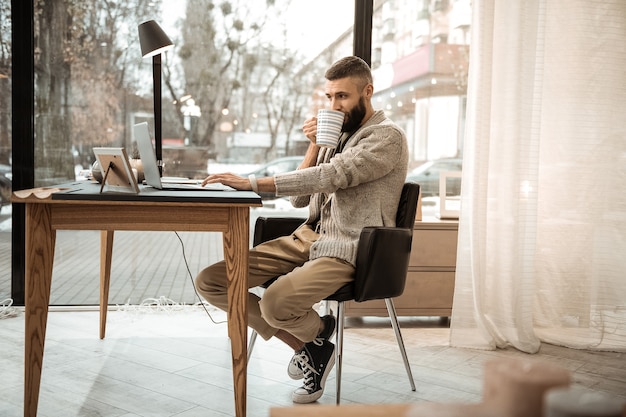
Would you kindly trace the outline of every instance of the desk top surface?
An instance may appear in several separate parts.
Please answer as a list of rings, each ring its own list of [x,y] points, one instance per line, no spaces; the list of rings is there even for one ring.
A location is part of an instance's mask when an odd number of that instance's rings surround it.
[[[227,191],[205,190],[183,191],[161,190],[145,186],[140,186],[140,193],[108,192],[100,192],[100,184],[90,181],[77,181],[49,187],[43,187],[26,190],[14,191],[12,201],[17,203],[38,202],[43,203],[71,201],[94,202],[146,202],[203,203],[236,204],[255,206],[262,206],[261,197],[252,191]]]

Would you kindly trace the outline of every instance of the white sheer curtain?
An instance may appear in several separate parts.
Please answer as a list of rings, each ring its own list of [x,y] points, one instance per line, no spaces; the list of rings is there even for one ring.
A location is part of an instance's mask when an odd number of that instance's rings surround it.
[[[534,354],[543,342],[577,348],[626,351],[626,1],[619,0],[475,0],[470,62],[467,122],[455,294],[451,324],[451,345],[487,349],[509,346]]]

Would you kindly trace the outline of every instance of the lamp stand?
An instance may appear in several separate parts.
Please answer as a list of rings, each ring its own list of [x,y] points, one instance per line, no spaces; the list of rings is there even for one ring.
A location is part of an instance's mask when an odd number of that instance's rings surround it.
[[[160,177],[163,173],[162,144],[162,104],[161,81],[161,54],[157,54],[152,57],[153,61],[153,83],[154,115],[155,137],[155,154]]]

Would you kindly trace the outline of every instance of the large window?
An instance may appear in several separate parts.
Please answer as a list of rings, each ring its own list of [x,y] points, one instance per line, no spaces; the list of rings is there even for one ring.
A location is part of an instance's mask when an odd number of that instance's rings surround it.
[[[308,143],[300,131],[303,120],[325,104],[315,100],[326,67],[338,57],[352,53],[353,2],[332,5],[333,15],[324,12],[329,1],[312,4],[303,0],[266,2],[189,0],[110,2],[93,0],[34,2],[34,82],[35,94],[34,127],[34,186],[47,186],[87,177],[94,161],[94,146],[124,147],[132,157],[138,157],[131,128],[136,122],[147,121],[154,136],[152,60],[141,58],[137,26],[145,20],[156,20],[175,44],[162,57],[163,160],[165,176],[205,177],[210,169],[247,169],[282,156],[303,155]],[[164,297],[184,304],[197,302],[191,279],[200,269],[222,258],[221,236],[215,234],[118,232],[115,236],[110,302],[114,304],[138,303],[148,299]],[[51,304],[98,304],[98,256],[99,232],[58,231]],[[259,211],[283,210],[284,204],[273,203]]]
[[[355,19],[355,2],[324,0],[313,4],[307,0],[244,1],[176,0],[118,2],[59,0],[33,2],[34,30],[33,186],[45,186],[88,177],[94,160],[93,146],[124,147],[132,157],[138,157],[131,128],[136,122],[147,121],[154,136],[152,61],[141,57],[137,28],[142,21],[155,19],[173,41],[174,47],[162,55],[163,160],[165,176],[201,177],[218,170],[247,172],[278,158],[303,155],[308,143],[300,130],[303,120],[327,104],[323,92],[324,70],[336,59],[353,53],[353,26],[364,25]],[[374,0],[371,36],[371,60],[375,83],[374,108],[382,109],[407,132],[411,154],[410,169],[439,158],[462,158],[470,0],[445,2],[401,0]],[[197,302],[189,276],[222,257],[221,238],[207,234],[142,233],[118,232],[115,236],[110,302],[114,304],[137,303],[146,299],[164,297],[184,304]],[[98,232],[58,232],[51,304],[98,304]],[[12,80],[3,78],[5,65],[10,66],[9,9],[3,2],[1,22],[0,53],[0,101],[11,96],[4,89]],[[5,250],[10,250],[11,230],[0,229],[1,276],[0,298],[9,293],[10,270]],[[267,200],[263,208],[253,211],[252,215],[304,215],[289,208],[284,200]],[[5,108],[3,103],[0,109],[0,163],[11,167],[12,150],[4,130]],[[3,208],[0,225],[10,224],[11,209]]]

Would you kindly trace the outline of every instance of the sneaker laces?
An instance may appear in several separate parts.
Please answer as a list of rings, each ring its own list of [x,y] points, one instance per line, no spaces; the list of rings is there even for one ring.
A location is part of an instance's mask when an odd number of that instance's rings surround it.
[[[291,362],[295,364],[299,369],[304,371],[304,367],[308,366],[308,357],[305,352],[303,347],[303,349],[296,352],[292,358]],[[318,337],[311,342],[319,347],[323,346],[324,339]]]
[[[294,358],[295,360],[303,371],[304,380],[303,382],[303,386],[307,391],[311,391],[314,387],[314,379],[312,374],[320,375],[314,368],[313,368],[309,362],[309,357],[304,350],[298,354]],[[316,341],[313,342],[317,345]]]

